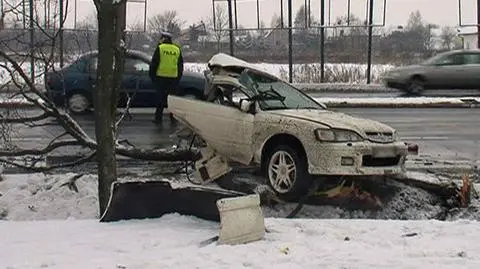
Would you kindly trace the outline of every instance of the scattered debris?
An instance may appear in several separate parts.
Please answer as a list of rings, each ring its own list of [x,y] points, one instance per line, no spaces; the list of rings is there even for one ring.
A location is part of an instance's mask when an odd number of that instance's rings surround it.
[[[402,237],[413,237],[418,235],[418,233],[414,232],[412,233],[410,233],[402,235]]]
[[[84,176],[84,174],[79,174],[75,175],[69,179],[64,183],[59,186],[62,187],[67,186],[69,189],[74,191],[78,193],[79,192],[78,188],[76,184],[76,180],[77,180]]]

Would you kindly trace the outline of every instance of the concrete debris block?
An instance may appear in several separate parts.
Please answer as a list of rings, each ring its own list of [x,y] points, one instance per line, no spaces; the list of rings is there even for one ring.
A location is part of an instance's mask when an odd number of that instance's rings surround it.
[[[220,215],[221,222],[218,243],[221,244],[228,244],[232,245],[249,243],[255,241],[261,240],[265,234],[265,229],[264,216],[260,204],[260,196],[256,194],[252,195],[219,199],[216,204]]]

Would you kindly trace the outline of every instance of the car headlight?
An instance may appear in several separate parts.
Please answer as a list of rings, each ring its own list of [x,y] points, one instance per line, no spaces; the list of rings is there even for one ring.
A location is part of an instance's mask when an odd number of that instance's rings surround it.
[[[398,141],[399,139],[399,135],[397,130],[394,130],[392,136],[392,140],[394,141]]]
[[[316,129],[315,131],[315,135],[318,140],[324,142],[354,142],[363,141],[363,138],[357,133],[353,131],[340,129]]]

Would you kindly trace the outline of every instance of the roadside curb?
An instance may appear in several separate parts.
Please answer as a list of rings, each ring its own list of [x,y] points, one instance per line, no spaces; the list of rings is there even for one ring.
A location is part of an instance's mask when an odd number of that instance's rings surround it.
[[[23,102],[10,102],[6,101],[8,102],[0,102],[0,108],[8,109],[23,108],[34,107],[35,105],[31,103]]]
[[[470,98],[464,97],[443,99],[439,97],[439,100],[429,99],[432,101],[415,101],[415,99],[398,97],[393,99],[387,98],[387,100],[382,100],[378,98],[334,98],[326,97],[328,98],[316,97],[315,100],[324,104],[332,108],[480,108],[480,102],[479,98]],[[0,108],[12,109],[17,108],[27,108],[35,107],[35,105],[25,100],[20,100],[7,100],[3,102],[0,102]]]
[[[420,162],[418,159],[408,160],[406,164],[407,170],[411,172],[440,173],[478,173],[480,168],[477,164],[466,162],[460,162],[440,160],[431,160],[428,158]],[[163,165],[166,167],[182,162],[168,162],[146,161],[139,160],[126,157],[117,158],[117,167],[138,167],[144,171],[145,166],[154,168],[154,167]],[[75,155],[52,155],[46,157],[46,164],[51,165],[58,164],[64,162],[72,162],[81,158],[83,156]],[[0,166],[0,174],[8,175],[9,174],[28,174],[33,172],[27,172],[20,168],[14,167],[6,167]],[[84,163],[87,165],[95,164],[95,161],[91,161]]]
[[[355,103],[343,102],[322,102],[329,108],[480,108],[480,104],[462,103],[426,103],[422,104],[408,103],[371,103],[367,102],[363,103]],[[17,103],[11,102],[6,103],[0,103],[0,108],[6,109],[31,108],[35,107],[35,105],[30,103],[21,102]]]
[[[422,104],[408,103],[369,103],[367,102],[363,103],[333,102],[324,102],[325,105],[330,108],[480,108],[480,104],[458,103],[426,103]]]

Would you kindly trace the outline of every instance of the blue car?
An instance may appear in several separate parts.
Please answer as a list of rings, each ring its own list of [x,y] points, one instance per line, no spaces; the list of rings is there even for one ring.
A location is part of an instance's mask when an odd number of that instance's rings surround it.
[[[47,73],[45,79],[45,85],[47,96],[59,107],[63,107],[67,106],[70,111],[74,113],[84,113],[89,111],[93,106],[93,91],[95,88],[96,72],[98,56],[98,51],[93,51],[82,55],[75,61],[60,70],[52,71]],[[155,107],[157,102],[155,94],[155,89],[148,74],[151,57],[140,51],[128,50],[126,54],[125,63],[125,69],[121,89],[119,93],[117,107],[126,107],[128,98],[131,97],[130,107]],[[204,89],[206,82],[204,74],[195,72],[185,71],[179,84],[178,91],[178,95],[198,99],[204,100]]]

